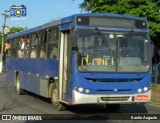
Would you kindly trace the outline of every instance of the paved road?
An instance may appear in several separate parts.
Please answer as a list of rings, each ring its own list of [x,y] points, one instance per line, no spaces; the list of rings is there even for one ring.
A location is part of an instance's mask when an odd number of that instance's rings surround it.
[[[115,112],[111,112],[101,105],[95,105],[87,106],[89,105],[81,106],[75,106],[65,111],[56,111],[51,107],[50,100],[34,94],[23,95],[19,95],[17,94],[15,89],[11,83],[7,82],[6,83],[5,77],[4,75],[0,75],[0,114],[64,114],[70,114],[78,116],[81,114],[84,119],[87,117],[91,118],[90,119],[102,118],[103,120],[103,116],[112,117],[108,119],[112,119],[113,116],[119,116],[124,118],[125,120],[125,117],[128,117],[128,113],[134,114],[136,113],[155,114],[160,114],[160,107],[150,104],[138,104],[126,105],[119,111]]]

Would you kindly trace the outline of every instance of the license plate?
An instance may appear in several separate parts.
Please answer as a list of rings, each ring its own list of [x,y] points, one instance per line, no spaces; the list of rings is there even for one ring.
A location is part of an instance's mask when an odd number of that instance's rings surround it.
[[[137,95],[136,98],[136,100],[139,100],[148,101],[148,95]]]

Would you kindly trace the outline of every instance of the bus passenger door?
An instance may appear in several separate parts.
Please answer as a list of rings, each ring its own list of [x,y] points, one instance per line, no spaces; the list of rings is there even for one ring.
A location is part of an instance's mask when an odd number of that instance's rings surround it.
[[[59,84],[59,101],[63,101],[67,102],[68,88],[68,81],[70,80],[68,74],[69,76],[68,72],[69,72],[68,68],[69,64],[68,66],[68,61],[70,61],[68,56],[69,52],[69,48],[68,45],[69,47],[70,32],[61,32],[61,37],[60,44],[59,48],[60,46],[59,57],[59,81],[58,86]]]

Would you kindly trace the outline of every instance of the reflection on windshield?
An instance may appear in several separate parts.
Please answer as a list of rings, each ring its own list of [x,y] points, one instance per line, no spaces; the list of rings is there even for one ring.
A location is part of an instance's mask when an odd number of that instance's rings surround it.
[[[128,33],[112,32],[102,31],[99,33],[95,30],[80,30],[77,32],[78,40],[78,69],[81,71],[88,71],[117,72],[115,71],[122,72],[145,72],[149,70],[149,64],[150,44],[148,39],[147,34],[142,34]]]

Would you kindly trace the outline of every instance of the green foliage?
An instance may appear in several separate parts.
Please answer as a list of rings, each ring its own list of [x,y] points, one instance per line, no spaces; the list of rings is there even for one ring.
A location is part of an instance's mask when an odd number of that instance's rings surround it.
[[[10,30],[9,34],[11,34],[22,31],[23,30],[27,28],[25,27],[26,28],[20,27],[11,27]]]
[[[26,28],[20,27],[11,27],[10,30],[11,31],[7,34],[11,34],[22,31],[23,30],[28,28],[24,27]],[[1,42],[2,38],[0,34],[0,42]],[[4,39],[6,39],[7,35],[4,35]],[[0,44],[1,44],[1,43],[0,43]]]
[[[94,13],[110,13],[123,14],[137,16],[147,18],[149,24],[150,30],[150,32],[152,40],[157,41],[160,39],[160,0],[84,0],[83,3],[80,4],[80,8],[81,8],[87,11]]]

